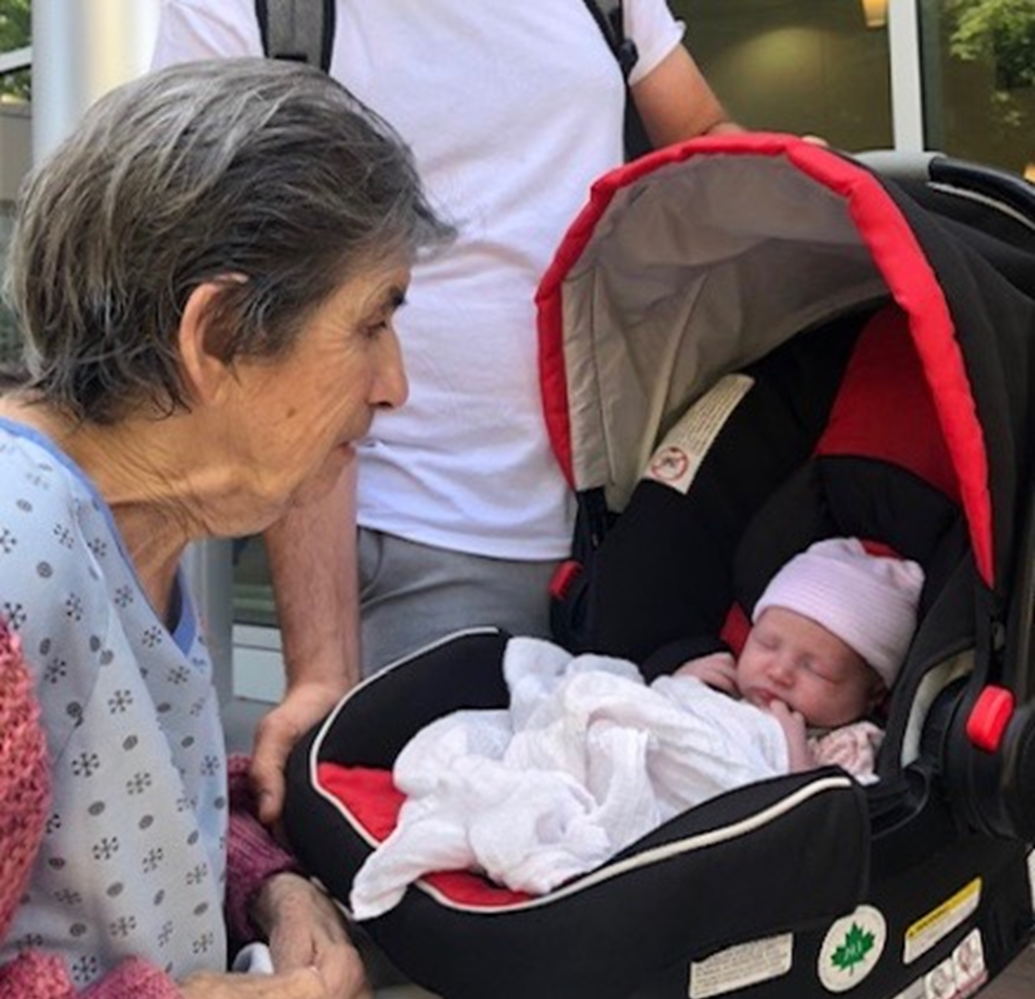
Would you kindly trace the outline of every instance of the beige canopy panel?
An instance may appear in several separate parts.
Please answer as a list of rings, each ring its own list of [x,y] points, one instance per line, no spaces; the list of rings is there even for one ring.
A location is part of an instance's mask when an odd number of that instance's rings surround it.
[[[692,402],[724,375],[752,362],[797,333],[863,305],[887,299],[889,291],[849,215],[849,202],[780,156],[711,155],[671,163],[647,173],[616,192],[561,286],[561,310],[574,484],[579,490],[604,485],[610,510],[622,510],[657,442]]]

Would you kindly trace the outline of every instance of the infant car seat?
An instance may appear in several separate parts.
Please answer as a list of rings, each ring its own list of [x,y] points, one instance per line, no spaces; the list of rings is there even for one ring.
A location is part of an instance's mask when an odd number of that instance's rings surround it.
[[[938,978],[957,996],[975,991],[1008,963],[1032,935],[1035,814],[1035,722],[1032,717],[1032,447],[1026,396],[1033,374],[1035,206],[1025,185],[975,167],[929,159],[891,180],[897,160],[868,165],[782,135],[698,139],[624,166],[598,182],[539,289],[544,404],[556,452],[580,499],[576,559],[557,582],[556,636],[573,650],[596,650],[657,664],[656,651],[688,635],[722,634],[736,646],[753,603],[778,565],[820,536],[856,534],[921,562],[927,574],[919,628],[891,699],[877,785],[864,789],[836,767],[783,777],[730,792],[674,818],[600,867],[539,898],[508,892],[470,872],[443,872],[415,882],[397,908],[363,925],[405,975],[450,999],[677,999],[746,994],[759,999],[806,999],[849,990],[860,999],[927,996]],[[299,856],[346,907],[354,873],[393,825],[400,803],[388,773],[400,749],[419,728],[453,709],[506,704],[501,666],[507,635],[481,630],[449,638],[359,685],[295,750],[289,763],[286,829]]]

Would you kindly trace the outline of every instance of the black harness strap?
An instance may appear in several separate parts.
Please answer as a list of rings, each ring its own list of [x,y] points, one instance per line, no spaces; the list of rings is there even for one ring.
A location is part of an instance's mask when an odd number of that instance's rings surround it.
[[[585,5],[599,28],[620,67],[626,86],[626,98],[624,128],[624,143],[626,159],[631,160],[650,151],[653,147],[648,137],[629,88],[629,76],[638,59],[638,52],[634,41],[625,36],[622,0],[584,0]]]
[[[623,78],[627,80],[638,58],[638,54],[635,43],[625,36],[622,0],[584,0],[585,4],[601,31],[621,68]]]

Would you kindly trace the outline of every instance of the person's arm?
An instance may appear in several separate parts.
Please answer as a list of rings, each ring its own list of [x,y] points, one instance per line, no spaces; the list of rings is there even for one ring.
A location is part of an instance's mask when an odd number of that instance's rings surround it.
[[[275,972],[286,975],[307,969],[315,972],[327,994],[347,999],[371,999],[362,960],[352,945],[338,909],[325,893],[304,876],[294,856],[281,847],[257,820],[255,788],[249,778],[247,758],[235,756],[229,759],[230,825],[228,840],[227,887],[227,921],[231,937],[243,944],[258,938],[269,942]]]
[[[656,148],[699,136],[745,131],[742,127],[731,121],[698,66],[684,46],[677,45],[644,77],[632,85],[631,93],[649,138]]]
[[[360,676],[359,603],[356,539],[356,458],[352,459],[332,491],[292,510],[264,534],[281,635],[288,686],[283,701],[260,721],[256,733],[251,771],[258,795],[258,816],[266,824],[276,821],[282,810],[284,794],[284,766],[293,744],[324,716]]]
[[[294,859],[278,846],[254,816],[254,801],[245,758],[233,758],[230,763],[231,818],[228,851],[228,917],[233,935],[243,940],[256,931],[268,937],[275,960],[276,980],[268,976],[232,975],[219,971],[194,973],[178,983],[155,966],[139,958],[128,958],[81,992],[74,987],[65,962],[59,955],[37,950],[22,950],[13,961],[0,967],[0,995],[31,999],[226,999],[254,999],[275,994],[293,999],[371,999],[361,960],[350,942],[332,901],[298,873]],[[26,836],[38,847],[46,814],[45,807],[27,809],[24,794],[19,799],[19,808],[8,807],[7,787],[0,785],[0,859],[0,940],[6,932],[6,922],[20,897],[23,877],[10,870],[10,863],[24,854]],[[10,696],[9,674],[3,659],[3,637],[0,633],[0,732],[10,733],[11,708],[19,703]],[[18,758],[35,755],[38,741],[27,728],[30,738],[18,739]],[[8,842],[6,833],[16,816],[22,827],[16,840]],[[37,768],[18,763],[22,786]],[[0,759],[0,769],[6,776],[13,759],[9,752]],[[38,778],[31,778],[30,789],[39,785]],[[18,719],[25,719],[24,711],[17,709]]]

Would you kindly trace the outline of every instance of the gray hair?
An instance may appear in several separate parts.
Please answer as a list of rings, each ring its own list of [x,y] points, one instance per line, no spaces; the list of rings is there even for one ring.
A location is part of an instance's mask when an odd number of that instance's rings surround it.
[[[347,278],[401,251],[411,254],[451,239],[454,230],[439,218],[424,195],[409,151],[388,125],[324,73],[306,66],[260,59],[232,59],[183,64],[140,78],[107,94],[90,109],[75,132],[27,180],[20,194],[5,290],[23,328],[29,385],[43,399],[86,421],[110,423],[147,400],[167,413],[186,406],[175,332],[189,296],[202,282],[222,282],[208,326],[218,341],[208,345],[227,363],[237,355],[279,357],[290,349],[309,315]]]

